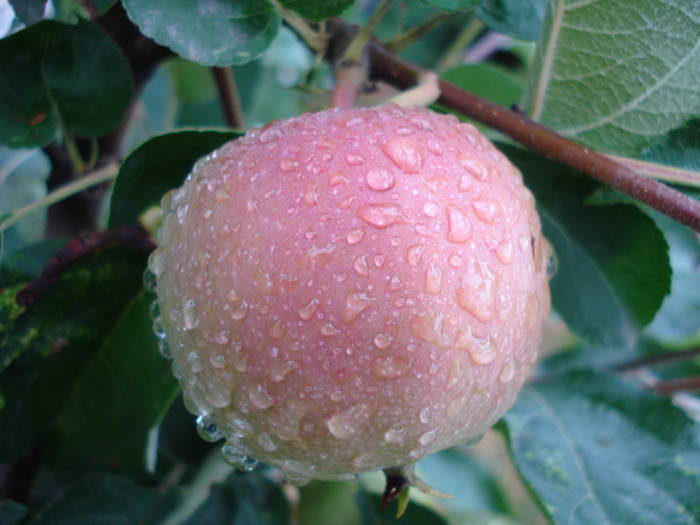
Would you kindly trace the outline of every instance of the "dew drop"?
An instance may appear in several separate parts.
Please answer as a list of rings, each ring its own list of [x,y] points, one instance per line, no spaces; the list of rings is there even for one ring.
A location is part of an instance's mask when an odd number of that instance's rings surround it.
[[[167,359],[171,359],[173,356],[168,344],[166,340],[165,339],[161,339],[159,340],[158,341],[158,348],[159,352],[163,357]]]
[[[200,359],[199,355],[195,352],[190,352],[187,356],[187,363],[190,369],[194,374],[199,373],[203,371],[203,366]]]
[[[143,284],[144,288],[150,292],[155,292],[158,284],[156,279],[156,275],[149,269],[147,267],[143,274]]]
[[[372,226],[380,229],[384,229],[396,224],[406,222],[403,211],[398,205],[386,203],[379,203],[377,204],[366,204],[357,209],[356,213],[359,218]]]
[[[497,208],[496,204],[492,201],[488,200],[477,200],[472,203],[472,206],[477,217],[479,219],[483,222],[488,223],[492,223],[495,217],[497,212]]]
[[[360,228],[350,230],[346,236],[347,243],[353,245],[359,243],[363,239],[364,235],[364,231]]]
[[[196,302],[192,299],[186,299],[183,304],[182,315],[183,313],[183,328],[188,331],[196,328],[198,324],[197,314],[196,309]]]
[[[475,275],[469,275],[462,280],[462,286],[456,291],[457,302],[461,308],[470,313],[480,321],[484,322],[488,322],[492,320],[495,314],[495,300],[493,280]]]
[[[297,368],[296,362],[290,361],[274,361],[269,365],[270,377],[273,382],[278,383],[282,381],[293,371]]]
[[[429,139],[426,144],[428,151],[436,155],[442,155],[443,151],[443,148],[440,142],[436,140],[432,139]]]
[[[478,158],[473,155],[461,155],[457,162],[471,175],[478,180],[484,182],[489,181],[489,171],[483,160]]]
[[[364,163],[365,162],[365,158],[363,156],[355,154],[348,154],[345,158],[346,162],[350,165],[360,165]]]
[[[258,437],[257,440],[258,445],[264,450],[268,452],[276,451],[277,447],[269,433],[262,432]]]
[[[253,458],[247,455],[246,450],[239,444],[233,444],[228,442],[222,447],[221,452],[226,462],[238,469],[249,472],[255,469],[258,462]]]
[[[398,356],[393,356],[384,356],[376,358],[372,363],[371,367],[374,375],[380,378],[397,378],[403,376],[408,370],[408,362],[404,359]]]
[[[432,429],[432,430],[426,432],[422,434],[419,438],[419,443],[424,446],[425,446],[432,442],[435,438],[437,434],[437,430],[436,429]]]
[[[211,354],[209,358],[209,361],[212,366],[213,367],[219,369],[224,368],[226,364],[226,360],[225,355],[221,354]]]
[[[406,256],[406,260],[409,265],[416,267],[419,263],[425,248],[423,245],[414,245],[408,248]]]
[[[439,294],[442,289],[442,273],[441,271],[435,262],[431,262],[426,268],[425,274],[424,291],[430,294]]]
[[[215,442],[223,438],[223,434],[214,422],[206,415],[201,415],[196,418],[197,431],[200,437],[206,441]]]
[[[514,378],[515,374],[515,366],[512,360],[508,359],[504,364],[501,370],[499,377],[499,381],[504,384],[510,382]]]
[[[299,162],[295,160],[291,159],[283,159],[282,161],[281,159],[279,166],[282,171],[290,171],[294,170],[299,167]]]
[[[179,206],[176,211],[176,218],[180,225],[184,225],[189,208],[190,207],[186,204],[182,204],[184,205]]]
[[[314,298],[308,303],[302,307],[298,309],[298,313],[299,317],[303,320],[309,320],[314,314],[317,310],[320,303],[318,299]]]
[[[374,299],[365,292],[357,290],[351,290],[346,297],[345,306],[342,318],[343,322],[352,322],[365,310],[374,302]]]
[[[243,320],[247,315],[249,311],[249,306],[246,301],[242,301],[231,313],[232,319],[238,321]]]
[[[274,400],[269,394],[263,385],[259,384],[256,387],[249,390],[248,396],[252,404],[256,407],[263,410],[269,408],[274,404]]]
[[[389,281],[387,285],[387,289],[390,291],[396,291],[400,289],[402,285],[400,278],[396,275],[393,275]]]
[[[435,203],[429,202],[430,203],[426,203],[423,207],[423,211],[425,215],[432,218],[436,216],[439,212],[439,208]]]
[[[369,276],[369,268],[367,260],[367,255],[363,255],[355,258],[353,262],[353,267],[356,272],[360,275],[365,276]]]
[[[453,206],[447,206],[448,222],[448,228],[447,241],[454,243],[464,243],[469,239],[470,227],[469,221],[464,214],[460,210]]]
[[[164,258],[163,251],[159,249],[155,249],[150,255],[148,259],[148,269],[153,273],[156,278],[162,274],[164,267]]]
[[[513,260],[513,244],[509,238],[499,244],[496,250],[496,255],[500,262],[505,265],[511,264]]]
[[[258,138],[259,142],[264,144],[272,142],[278,140],[282,135],[281,131],[277,129],[266,129],[261,132]]]
[[[426,407],[420,410],[419,416],[420,422],[424,424],[428,424],[430,422],[431,416],[431,409],[428,407]]]
[[[370,467],[374,460],[374,455],[369,453],[364,453],[355,457],[352,461],[353,466],[364,469]]]
[[[472,360],[477,364],[487,364],[493,361],[496,357],[496,352],[489,340],[474,337],[469,329],[465,329],[458,337],[456,343],[457,348],[467,351]]]
[[[473,179],[467,175],[462,175],[460,178],[458,185],[458,190],[461,192],[465,192],[469,190],[472,185],[472,181]]]
[[[269,333],[270,337],[277,340],[281,339],[285,334],[285,327],[283,321],[277,320],[270,329]]]
[[[220,345],[226,345],[229,341],[229,331],[227,330],[222,330],[218,332],[217,332],[214,338],[216,343]]]
[[[452,254],[448,259],[448,263],[454,268],[458,269],[464,266],[464,260],[460,256],[456,254]]]
[[[385,440],[390,443],[399,444],[403,443],[407,432],[406,429],[394,429],[392,428],[385,432],[384,437]]]
[[[377,191],[387,191],[395,186],[395,177],[389,170],[381,168],[372,168],[367,172],[366,177],[367,186],[371,189]]]
[[[383,267],[385,263],[385,259],[383,255],[375,255],[373,258],[374,265],[378,268],[382,268]]]
[[[358,433],[363,423],[365,422],[368,415],[368,406],[363,404],[359,404],[351,407],[330,417],[326,422],[328,429],[333,436],[339,439],[346,439],[351,437]]]
[[[387,333],[380,333],[374,336],[373,342],[376,347],[380,349],[387,349],[392,343],[393,339],[391,335]]]
[[[343,332],[332,324],[333,323],[328,322],[321,327],[320,332],[323,336],[330,337],[338,335]]]
[[[412,139],[404,137],[396,137],[381,146],[381,149],[394,164],[403,171],[410,174],[415,174],[421,171],[423,163],[423,158],[421,152],[421,145]]]
[[[286,460],[282,466],[284,481],[289,484],[298,487],[308,484],[312,478],[311,473],[305,471],[304,466],[293,460]]]

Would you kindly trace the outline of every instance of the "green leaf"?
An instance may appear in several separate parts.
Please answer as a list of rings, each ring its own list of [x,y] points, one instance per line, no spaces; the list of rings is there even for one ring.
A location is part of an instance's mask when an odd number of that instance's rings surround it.
[[[166,508],[172,504],[172,497],[137,485],[127,479],[105,474],[94,474],[73,485],[39,514],[32,524],[37,525],[61,524],[82,525],[110,524],[121,525],[144,523],[157,523],[164,515]]]
[[[660,141],[654,144],[642,152],[641,158],[646,160],[676,167],[700,172],[700,119],[692,119],[685,123],[685,125],[677,129],[673,130]]]
[[[21,20],[25,24],[29,25],[41,20],[42,17],[46,8],[47,0],[8,0],[13,9],[17,18]]]
[[[92,23],[81,22],[74,26],[52,21],[43,21],[0,41],[0,101],[0,141],[14,147],[43,146],[53,139],[61,123],[69,133],[93,137],[101,136],[111,131],[120,121],[131,99],[132,81],[129,64],[116,43]]]
[[[59,275],[58,279],[15,319],[10,331],[0,341],[0,362],[4,362],[8,356],[15,356],[14,362],[0,375],[0,383],[6,406],[0,411],[0,461],[12,461],[23,457],[31,448],[37,438],[52,425],[61,407],[84,368],[96,354],[102,340],[110,334],[125,309],[141,289],[141,283],[147,253],[116,245],[89,254],[78,259]]]
[[[524,87],[516,81],[514,77],[505,70],[488,64],[465,64],[451,69],[442,74],[443,79],[473,93],[505,107],[509,107],[520,102]]]
[[[224,523],[229,523],[237,525],[285,525],[289,523],[290,517],[289,505],[280,486],[274,483],[268,478],[262,475],[253,473],[233,473],[224,482],[216,484],[212,487],[209,498],[199,506],[191,517],[183,525],[218,525]]]
[[[445,11],[456,11],[465,10],[476,6],[482,3],[483,0],[421,0],[426,4]]]
[[[96,355],[76,381],[58,416],[57,426],[76,460],[88,461],[92,464],[132,473],[141,473],[155,465],[145,465],[149,440],[157,440],[157,428],[179,390],[177,383],[170,371],[170,363],[159,354],[148,311],[153,298],[148,294],[139,296],[102,344]]]
[[[700,334],[700,273],[697,268],[700,261],[700,241],[695,233],[686,227],[659,213],[654,212],[652,216],[665,235],[670,247],[669,253],[673,274],[670,294],[666,299],[654,320],[649,326],[646,333],[657,339],[666,343],[679,343]]]
[[[25,149],[15,150],[0,146],[0,214],[9,213],[43,198],[47,193],[46,183],[51,169],[50,164],[45,154],[40,150],[29,150]],[[46,210],[38,210],[21,220],[4,232],[4,248],[8,253],[25,245],[42,240],[46,225],[47,215]]]
[[[312,1],[304,0],[281,0],[281,4],[286,8],[295,11],[304,17],[312,20],[319,21],[327,19],[332,17],[339,16],[348,8],[353,5],[354,0],[316,0]]]
[[[410,525],[447,525],[447,521],[432,510],[415,502],[410,502],[404,515],[399,519],[395,518],[396,508],[395,503],[391,503],[382,511],[380,507],[380,497],[363,490],[357,492],[356,501],[360,509],[361,517],[360,525],[380,525],[395,524]]]
[[[700,3],[683,0],[649,0],[642,2],[620,2],[613,0],[599,0],[579,2],[555,0],[547,16],[535,63],[526,107],[532,118],[590,147],[621,155],[638,156],[642,150],[661,140],[666,133],[681,126],[689,116],[700,114],[700,52]]]
[[[8,499],[0,500],[0,522],[4,525],[20,525],[28,515],[28,510],[24,505]]]
[[[477,8],[476,13],[477,17],[492,30],[511,36],[520,40],[530,41],[537,40],[540,35],[542,25],[547,9],[547,0],[484,0],[483,5]]]
[[[140,146],[123,162],[112,193],[109,225],[112,227],[137,223],[140,215],[151,206],[158,205],[164,193],[181,185],[194,164],[199,158],[241,135],[235,132],[213,131],[181,131],[155,137]]]
[[[608,523],[636,523],[672,525],[696,523],[700,512],[700,426],[674,405],[670,399],[659,397],[617,376],[581,371],[561,376],[551,381],[530,386],[523,390],[515,406],[504,418],[513,458],[520,473],[555,523],[577,524]]]
[[[281,20],[272,6],[265,0],[238,0],[234,2],[223,0],[213,0],[206,2],[194,0],[151,0],[147,2],[140,0],[124,0],[123,3],[129,16],[144,34],[189,60],[211,66],[223,66],[246,63],[257,58],[265,51],[277,32]]]
[[[534,194],[538,204],[544,234],[553,246],[558,260],[558,271],[550,283],[554,307],[574,332],[590,343],[609,348],[631,347],[637,341],[641,328],[651,321],[669,291],[671,273],[667,251],[668,247],[662,234],[652,220],[635,206],[627,204],[615,204],[594,206],[583,203],[598,185],[567,167],[534,154],[511,146],[500,147],[523,173],[526,184]]]

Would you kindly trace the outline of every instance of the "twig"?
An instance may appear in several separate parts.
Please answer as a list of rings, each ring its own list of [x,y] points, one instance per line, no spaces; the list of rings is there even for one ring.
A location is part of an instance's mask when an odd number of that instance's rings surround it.
[[[394,53],[400,51],[421,38],[443,23],[450,19],[451,13],[441,12],[419,24],[395,36],[383,44]]]
[[[16,303],[22,306],[29,306],[45,293],[60,277],[63,272],[82,257],[99,249],[115,244],[121,244],[132,247],[137,250],[150,251],[156,247],[146,231],[137,226],[125,226],[108,230],[87,233],[74,238],[61,248],[52,256],[43,272],[16,294]]]
[[[245,129],[245,122],[240,99],[233,72],[230,67],[212,67],[211,70],[217,87],[219,98],[227,125],[232,128],[241,130]]]
[[[323,50],[326,45],[326,37],[313,29],[303,18],[293,11],[284,8],[278,0],[269,0],[283,19],[299,34],[309,47],[315,50]]]
[[[361,57],[374,31],[385,15],[391,7],[393,0],[381,0],[379,6],[375,9],[370,18],[362,28],[356,34],[346,49],[341,59],[341,63],[346,62],[357,63],[361,61]]]
[[[343,52],[335,67],[335,85],[331,97],[330,107],[346,109],[352,107],[362,85],[365,81],[367,76],[366,60],[363,59],[367,43],[370,39],[373,31],[390,8],[393,0],[382,0],[365,25],[353,35]]]
[[[464,56],[463,61],[468,64],[474,64],[486,60],[497,51],[513,40],[505,35],[491,31],[486,34],[467,51]]]
[[[662,165],[662,164],[608,154],[606,154],[607,157],[620,164],[624,165],[633,170],[643,175],[657,179],[696,187],[700,187],[700,173],[685,169]]]
[[[576,169],[625,193],[695,230],[700,232],[700,203],[689,197],[657,181],[642,176],[630,169],[613,161],[604,155],[563,137],[552,130],[530,120],[526,117],[459,88],[452,84],[440,79],[441,96],[438,102],[505,134],[529,148]],[[408,63],[389,51],[377,42],[371,41],[368,46],[371,74],[375,77],[402,89],[414,86],[422,70],[416,66]],[[352,31],[343,20],[333,19],[332,31]]]
[[[387,48],[394,52],[399,52],[429,33],[438,26],[450,19],[451,15],[450,13],[441,12],[413,27],[396,35],[384,43]]]
[[[679,362],[690,360],[696,357],[700,356],[700,347],[687,350],[671,352],[644,357],[616,365],[614,369],[620,372],[631,372],[640,369],[652,366],[662,366]]]
[[[474,15],[469,22],[449,47],[442,59],[440,60],[435,68],[437,72],[443,72],[462,63],[462,55],[464,50],[480,33],[484,27],[483,23]]]
[[[695,375],[682,378],[672,379],[660,381],[653,386],[654,390],[660,394],[665,395],[670,395],[681,392],[700,390],[700,375]]]
[[[114,179],[117,174],[117,164],[110,164],[102,168],[84,176],[71,183],[65,185],[55,190],[42,199],[29,204],[15,211],[7,218],[0,222],[0,233],[4,231],[17,222],[26,216],[40,209],[47,208],[53,204],[72,196],[89,188]]]

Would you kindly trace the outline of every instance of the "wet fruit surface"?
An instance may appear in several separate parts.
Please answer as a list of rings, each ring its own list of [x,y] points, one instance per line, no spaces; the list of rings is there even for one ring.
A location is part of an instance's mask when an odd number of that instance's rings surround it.
[[[532,197],[514,166],[470,125],[426,110],[387,106],[373,109],[333,110],[276,122],[228,144],[198,163],[185,185],[164,198],[166,217],[149,269],[156,275],[162,327],[191,411],[202,416],[199,428],[212,439],[226,437],[226,454],[241,464],[253,457],[280,468],[300,483],[311,477],[342,479],[357,472],[412,463],[428,453],[465,441],[484,432],[512,405],[536,358],[542,324],[549,311],[546,249]]]

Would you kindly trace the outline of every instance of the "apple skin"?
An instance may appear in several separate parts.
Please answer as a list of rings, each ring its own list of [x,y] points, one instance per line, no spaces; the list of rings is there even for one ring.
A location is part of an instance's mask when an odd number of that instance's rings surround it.
[[[345,479],[360,472],[410,464],[431,453],[482,435],[513,404],[536,359],[543,325],[550,308],[547,268],[548,250],[532,198],[517,169],[475,128],[448,115],[388,105],[369,109],[329,110],[274,122],[231,142],[198,162],[182,187],[163,198],[165,217],[149,267],[157,278],[157,293],[165,334],[188,405],[213,438],[224,436],[229,457],[252,456],[297,478]]]

